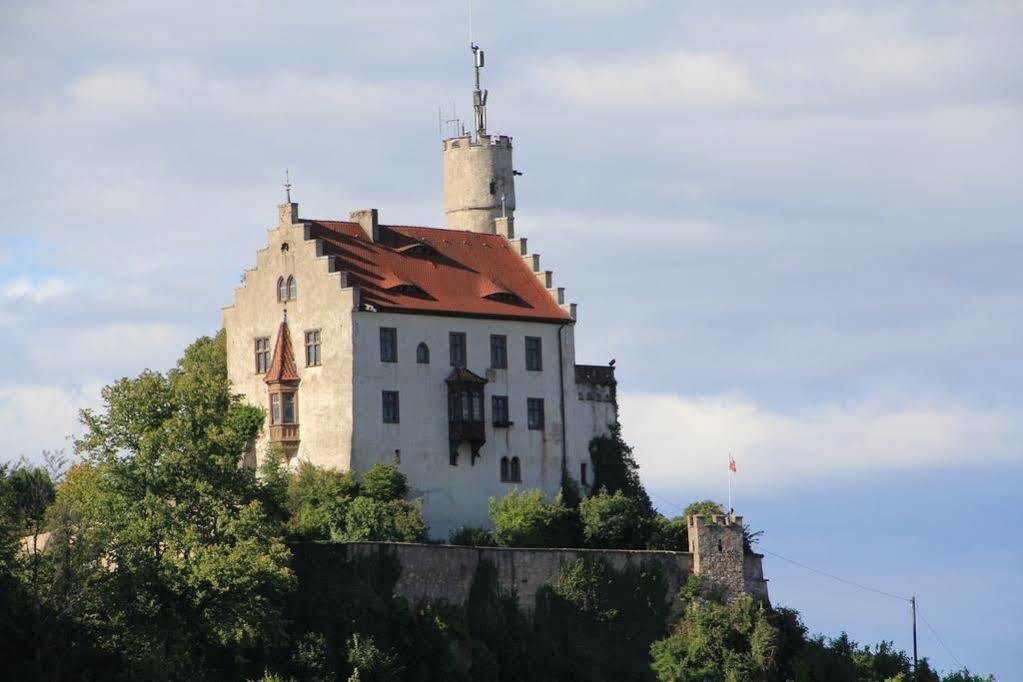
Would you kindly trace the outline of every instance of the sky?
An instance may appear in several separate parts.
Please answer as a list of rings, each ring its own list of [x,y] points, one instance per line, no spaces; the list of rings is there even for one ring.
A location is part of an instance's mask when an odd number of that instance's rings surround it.
[[[773,602],[799,609],[812,631],[911,646],[908,604],[810,571],[780,557],[883,591],[920,599],[920,651],[946,670],[961,663],[1004,680],[1023,679],[1018,660],[1023,475],[1023,1],[692,2],[641,0],[475,0],[472,37],[486,49],[490,128],[515,137],[517,229],[578,306],[577,361],[596,364],[616,359],[622,423],[655,502],[668,515],[696,498],[726,499],[726,457],[736,457],[733,505],[762,536]],[[274,223],[287,167],[303,217],[344,218],[352,211],[376,206],[384,223],[444,225],[438,109],[471,119],[471,62],[467,2],[79,2],[6,0],[0,7],[0,192],[0,322],[9,355],[0,382],[1,460],[67,448],[79,408],[97,404],[101,386],[146,368],[168,369],[189,340],[218,330],[221,310]]]

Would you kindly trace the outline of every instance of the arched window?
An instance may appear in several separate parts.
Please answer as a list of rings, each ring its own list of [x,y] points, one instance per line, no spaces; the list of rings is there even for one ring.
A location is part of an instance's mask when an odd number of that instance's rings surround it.
[[[288,300],[292,301],[297,300],[297,282],[293,276],[289,276],[287,281],[288,293]]]
[[[510,476],[509,471],[509,459],[506,457],[502,457],[500,461],[500,480],[503,482],[507,482]]]
[[[422,364],[430,364],[430,352],[426,342],[420,342],[417,347],[416,354],[417,363]]]
[[[512,457],[510,464],[510,480],[513,482],[521,482],[521,470],[520,461],[518,457]]]
[[[280,277],[277,284],[277,298],[279,302],[286,302],[288,299],[287,283],[284,277]]]

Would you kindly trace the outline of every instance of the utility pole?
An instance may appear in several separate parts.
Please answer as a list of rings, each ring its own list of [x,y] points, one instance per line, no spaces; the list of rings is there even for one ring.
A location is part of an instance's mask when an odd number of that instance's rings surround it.
[[[913,634],[913,676],[914,682],[919,682],[918,671],[917,633],[916,620],[916,599],[914,595],[911,599]]]

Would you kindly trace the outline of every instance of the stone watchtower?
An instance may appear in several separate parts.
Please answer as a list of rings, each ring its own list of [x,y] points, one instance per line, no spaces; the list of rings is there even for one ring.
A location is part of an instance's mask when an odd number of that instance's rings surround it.
[[[480,70],[484,65],[484,52],[474,43],[471,47],[474,57],[475,85],[474,94],[475,134],[467,132],[461,135],[444,141],[444,206],[449,228],[513,237],[513,220],[515,205],[514,171],[512,161],[512,144],[509,136],[493,136],[487,133],[486,101],[488,91],[480,89]]]
[[[693,556],[693,569],[695,574],[704,576],[709,582],[722,588],[729,599],[747,592],[742,517],[726,515],[693,515],[688,518],[689,551]]]

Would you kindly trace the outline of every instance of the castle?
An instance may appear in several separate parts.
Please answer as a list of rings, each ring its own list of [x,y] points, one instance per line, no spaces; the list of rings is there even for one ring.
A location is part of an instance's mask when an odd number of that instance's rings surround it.
[[[445,229],[382,224],[377,209],[355,211],[348,220],[304,219],[289,194],[279,209],[277,223],[224,313],[230,381],[247,402],[267,408],[267,424],[247,457],[253,466],[272,445],[281,448],[289,467],[305,461],[321,466],[362,472],[379,462],[397,461],[415,497],[424,499],[424,515],[433,537],[442,538],[459,526],[489,526],[488,501],[520,486],[556,496],[566,475],[588,492],[593,473],[588,448],[591,438],[606,433],[615,418],[615,377],[611,365],[576,365],[574,340],[578,307],[565,301],[566,294],[514,230],[515,184],[511,137],[487,133],[486,92],[479,87],[484,53],[473,45],[475,130],[443,141]]]

